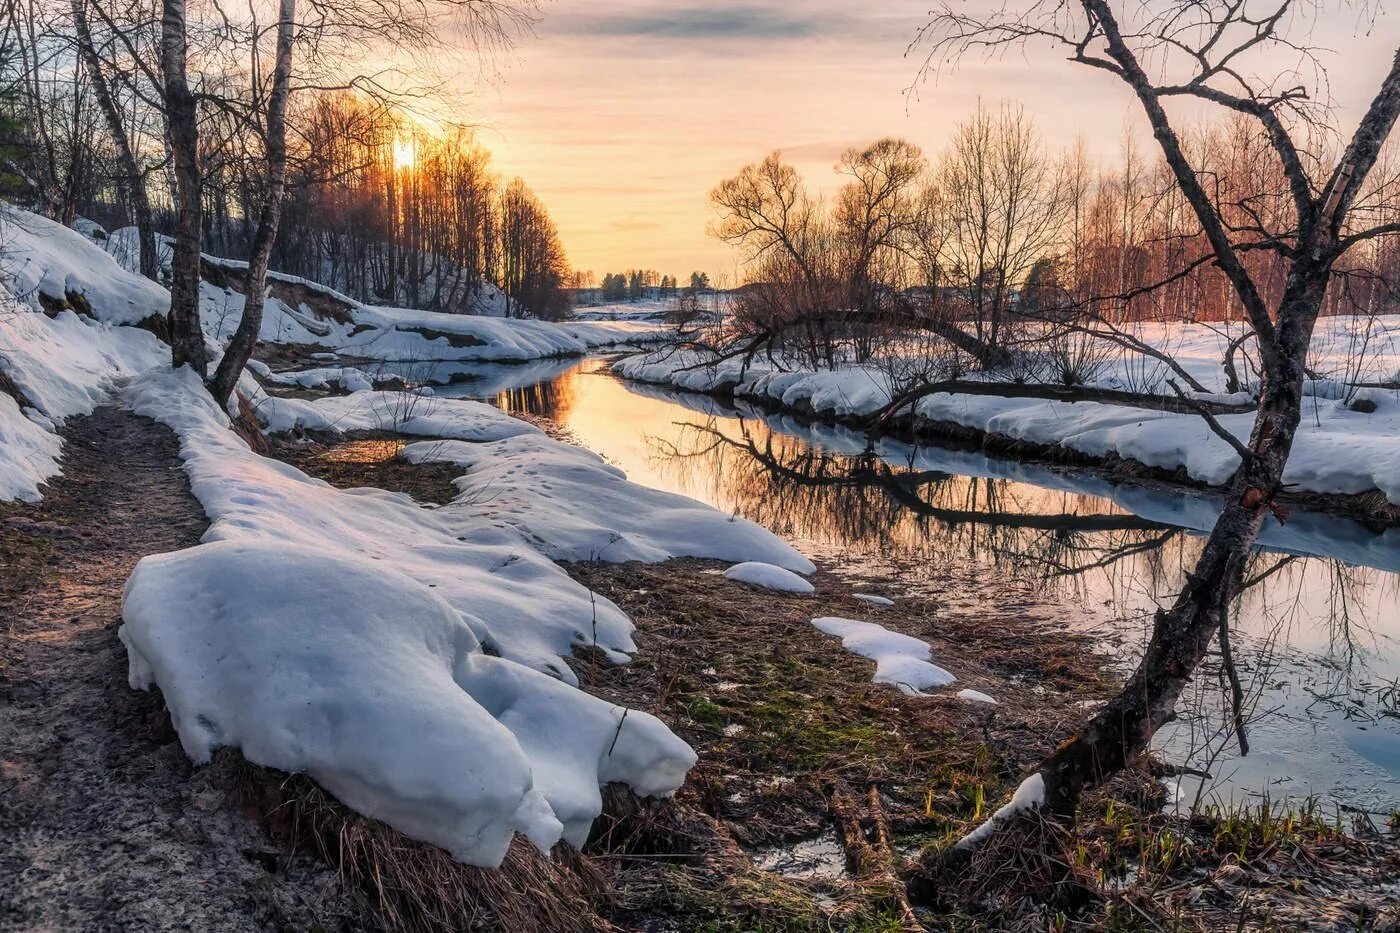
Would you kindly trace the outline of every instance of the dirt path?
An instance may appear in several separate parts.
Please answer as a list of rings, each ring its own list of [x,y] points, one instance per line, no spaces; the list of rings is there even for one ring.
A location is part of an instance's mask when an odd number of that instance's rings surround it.
[[[128,689],[126,654],[117,637],[123,583],[141,556],[195,545],[208,524],[181,471],[176,439],[165,427],[129,413],[107,407],[67,425],[64,476],[55,480],[39,506],[0,507],[0,929],[110,930],[344,928],[345,918],[327,916],[328,905],[345,904],[334,876],[308,859],[288,857],[228,801],[230,783],[218,767],[194,770],[183,755],[157,696]]]

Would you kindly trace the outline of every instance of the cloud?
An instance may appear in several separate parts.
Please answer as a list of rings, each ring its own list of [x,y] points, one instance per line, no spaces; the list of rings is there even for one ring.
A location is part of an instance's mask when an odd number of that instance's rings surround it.
[[[615,38],[640,38],[682,40],[722,40],[745,39],[778,40],[800,39],[829,34],[841,26],[831,15],[796,14],[781,6],[728,5],[724,6],[691,6],[662,11],[629,11],[577,17],[569,25],[569,30],[576,35]]]

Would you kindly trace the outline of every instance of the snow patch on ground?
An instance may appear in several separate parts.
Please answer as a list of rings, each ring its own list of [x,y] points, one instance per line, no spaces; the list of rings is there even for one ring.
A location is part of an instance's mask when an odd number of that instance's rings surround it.
[[[57,432],[67,418],[87,414],[105,399],[114,380],[140,372],[168,358],[169,350],[146,331],[103,324],[63,311],[52,319],[17,302],[0,285],[0,374],[19,397],[0,390],[0,501],[39,501],[41,484],[59,474],[62,441]]]
[[[251,405],[265,428],[272,433],[312,430],[340,433],[354,431],[389,431],[394,433],[481,442],[498,440],[521,434],[542,434],[535,426],[510,416],[491,405],[466,399],[435,397],[429,389],[410,392],[369,390],[308,400],[270,396],[253,387],[248,387]]]
[[[885,607],[893,606],[894,602],[889,598],[873,594],[855,593],[854,598],[868,603],[874,605]]]
[[[407,446],[400,455],[411,462],[450,462],[468,471],[455,482],[460,493],[454,502],[438,510],[439,517],[455,526],[490,525],[516,532],[547,556],[561,561],[656,562],[679,556],[727,560],[756,559],[779,565],[771,569],[798,579],[782,567],[808,574],[816,568],[797,550],[757,523],[726,514],[687,497],[635,484],[593,452],[552,439],[520,422],[515,423],[531,429],[481,443],[426,441]],[[513,422],[491,406],[450,400],[461,405],[472,405]]]
[[[873,682],[891,684],[907,695],[918,695],[928,688],[945,686],[957,680],[952,674],[930,662],[931,652],[928,644],[910,636],[888,630],[878,624],[838,617],[820,617],[812,620],[812,624],[823,633],[841,638],[843,648],[877,663]]]
[[[349,804],[479,865],[497,864],[516,829],[544,848],[560,837],[579,844],[600,808],[599,783],[620,780],[644,795],[673,792],[695,760],[692,751],[653,717],[607,704],[570,686],[577,681],[561,657],[577,645],[596,645],[617,661],[633,651],[630,620],[611,602],[588,592],[511,530],[423,509],[406,496],[372,489],[342,491],[254,453],[228,429],[227,418],[191,372],[156,369],[132,381],[123,394],[131,409],[164,422],[179,434],[190,485],[214,523],[199,548],[143,560],[129,584],[123,636],[130,650],[132,683],[161,686],[190,757],[202,761],[217,744],[237,744],[251,761],[310,773]]]
[[[811,583],[791,571],[767,563],[750,561],[734,565],[724,571],[723,576],[730,580],[777,591],[804,594],[812,593],[815,589]]]

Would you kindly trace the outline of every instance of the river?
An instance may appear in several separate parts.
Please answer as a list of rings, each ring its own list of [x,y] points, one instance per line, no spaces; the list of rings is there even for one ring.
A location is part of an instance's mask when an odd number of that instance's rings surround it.
[[[883,440],[872,444],[857,432],[731,406],[703,397],[621,382],[609,374],[607,360],[592,358],[506,366],[453,366],[458,383],[438,388],[438,394],[487,399],[503,409],[547,418],[641,483],[687,495],[766,525],[818,559],[897,566],[911,591],[933,591],[954,566],[1025,583],[1063,606],[1064,624],[1093,633],[1105,653],[1126,670],[1135,662],[1158,601],[1170,601],[1191,565],[1216,508],[1209,498],[1166,487],[1113,483],[1090,471],[1049,469],[962,451]],[[1183,806],[1200,797],[1233,802],[1318,798],[1327,812],[1369,813],[1380,820],[1400,807],[1400,528],[1377,533],[1349,520],[1301,511],[1267,527],[1234,623],[1234,649],[1250,711],[1250,753],[1244,757],[1223,728],[1226,697],[1216,663],[1203,671],[1179,707],[1179,719],[1160,732],[1157,744],[1169,761],[1209,773],[1210,778],[1182,778],[1177,792]]]

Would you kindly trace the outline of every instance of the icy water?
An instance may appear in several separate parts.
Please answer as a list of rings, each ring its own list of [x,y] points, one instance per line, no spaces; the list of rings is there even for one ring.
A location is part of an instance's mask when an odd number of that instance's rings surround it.
[[[1066,625],[1093,630],[1106,650],[1130,666],[1136,658],[1158,600],[1171,601],[1213,518],[1213,502],[1174,490],[1112,484],[1091,473],[1043,469],[967,452],[884,441],[871,445],[858,433],[732,407],[704,397],[624,383],[607,374],[607,361],[592,359],[509,366],[454,367],[459,382],[439,393],[488,399],[506,410],[548,417],[642,484],[679,492],[761,523],[812,553],[898,566],[911,587],[936,590],[943,568],[970,563],[987,573],[1029,581],[1065,606]],[[1201,793],[1217,799],[1298,798],[1316,794],[1331,807],[1383,815],[1400,806],[1400,528],[1377,534],[1352,521],[1296,512],[1285,525],[1268,527],[1236,619],[1235,654],[1252,707],[1251,753],[1243,758],[1221,730],[1223,695],[1217,671],[1205,672],[1160,740],[1169,759],[1211,773],[1210,780],[1183,778],[1178,792],[1184,805]]]

